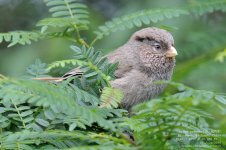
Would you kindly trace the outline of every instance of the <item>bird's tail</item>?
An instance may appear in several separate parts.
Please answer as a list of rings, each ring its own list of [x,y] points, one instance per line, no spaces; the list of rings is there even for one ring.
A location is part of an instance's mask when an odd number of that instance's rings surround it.
[[[60,82],[66,80],[71,77],[75,77],[82,78],[80,77],[84,74],[83,73],[79,68],[75,68],[66,73],[61,77],[48,77],[36,78],[32,78],[35,80],[45,81],[56,82]]]
[[[43,77],[41,78],[32,78],[35,80],[45,81],[56,82],[60,82],[66,79],[62,77]]]

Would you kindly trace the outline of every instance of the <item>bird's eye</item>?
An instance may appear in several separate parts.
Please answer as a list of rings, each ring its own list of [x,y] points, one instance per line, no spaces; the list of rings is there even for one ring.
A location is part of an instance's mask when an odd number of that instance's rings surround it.
[[[153,46],[157,49],[155,50],[160,50],[161,48],[160,44],[156,44]]]

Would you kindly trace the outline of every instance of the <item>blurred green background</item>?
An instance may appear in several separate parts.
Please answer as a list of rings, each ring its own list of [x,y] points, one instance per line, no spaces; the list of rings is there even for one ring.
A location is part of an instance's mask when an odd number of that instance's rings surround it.
[[[175,46],[178,51],[177,64],[173,79],[175,81],[185,83],[185,84],[197,89],[211,90],[217,92],[226,92],[226,61],[220,62],[215,59],[218,53],[222,51],[226,48],[226,13],[216,11],[201,16],[193,15],[182,16],[177,18],[169,19],[159,22],[151,24],[148,26],[167,27],[173,35],[175,40]],[[39,58],[46,63],[69,58],[73,58],[73,54],[69,47],[71,43],[62,39],[51,39],[32,43],[32,45],[24,46],[17,45],[7,49],[7,43],[1,43],[0,48],[0,74],[15,77],[23,75],[26,71],[26,67],[30,64],[34,62],[36,58]],[[83,0],[89,7],[91,24],[90,25],[90,32],[84,32],[84,38],[93,38],[94,36],[91,30],[101,25],[106,21],[114,17],[118,17],[122,15],[131,13],[142,9],[159,8],[185,7],[193,4],[197,2],[197,0],[171,0],[169,1],[163,0],[96,0]],[[5,32],[19,30],[31,30],[36,29],[35,24],[42,18],[50,16],[46,7],[42,1],[38,0],[0,0],[0,14],[2,14],[0,18],[0,32]],[[105,53],[115,49],[127,41],[131,34],[139,28],[134,28],[130,30],[120,31],[112,34],[96,43],[95,48]]]

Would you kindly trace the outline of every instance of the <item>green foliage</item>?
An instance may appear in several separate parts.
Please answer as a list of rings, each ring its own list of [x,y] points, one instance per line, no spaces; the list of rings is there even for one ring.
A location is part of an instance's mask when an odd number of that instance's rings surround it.
[[[175,71],[174,78],[175,78],[179,81],[189,75],[197,65],[207,62],[214,59],[218,60],[222,62],[224,57],[224,52],[220,52],[225,48],[226,37],[225,39],[226,30],[222,29],[224,30],[219,30],[201,31],[194,31],[187,34],[186,37],[187,40],[182,42],[178,47],[179,50],[180,48],[180,54],[178,58],[176,59],[181,63],[178,63],[176,73]],[[208,68],[207,70],[207,74],[209,72]]]
[[[101,108],[117,108],[119,103],[120,103],[123,98],[123,94],[120,90],[112,88],[106,87],[105,87],[102,92],[102,94],[100,98],[102,103],[100,105]]]
[[[83,28],[88,28],[85,26],[83,26],[77,23],[78,22],[76,19],[72,18],[47,18],[45,19],[44,19],[38,22],[37,25],[37,26],[41,26],[42,27],[41,29],[41,33],[45,33],[48,28],[53,27],[61,27],[61,28],[65,27],[67,28],[74,25],[78,26],[79,30]],[[74,30],[70,29],[72,28],[65,30],[65,32],[70,32]]]
[[[185,15],[189,15],[193,14],[198,15],[202,15],[206,13],[211,13],[215,11],[226,11],[226,1],[224,0],[211,1],[201,2],[196,1],[187,7],[182,8],[166,9],[168,8],[160,9],[151,9],[139,11],[134,13],[123,16],[119,18],[115,18],[111,21],[106,22],[104,25],[99,26],[95,33],[97,37],[92,41],[90,45],[80,36],[80,30],[88,30],[88,23],[89,25],[87,6],[79,0],[43,0],[49,8],[49,10],[52,14],[52,18],[47,18],[40,20],[37,24],[38,27],[41,27],[40,33],[36,32],[32,32],[28,33],[24,31],[7,33],[0,35],[0,40],[1,42],[4,38],[6,42],[10,42],[10,46],[17,44],[30,44],[32,40],[37,40],[42,35],[41,39],[46,38],[62,37],[69,40],[88,47],[92,46],[98,39],[102,39],[103,37],[119,30],[123,30],[135,27],[141,27],[143,24],[148,25],[152,22],[155,23],[166,19],[170,19],[175,17],[179,17]],[[54,28],[58,28],[57,32],[52,29]],[[76,33],[76,38],[74,38],[74,33]]]
[[[81,20],[83,19],[87,19],[88,17],[88,13],[86,9],[87,8],[86,5],[82,4],[80,0],[43,0],[46,4],[46,5],[50,7],[49,11],[51,12],[53,17],[69,17]]]
[[[60,71],[64,70],[63,75],[66,71],[65,70],[66,67],[67,71],[73,68],[80,66],[84,64],[84,62],[76,59],[68,59],[66,60],[56,61],[48,65],[49,66],[45,69],[48,71],[62,72]]]
[[[130,145],[125,139],[119,139],[115,137],[116,133],[116,126],[111,119],[116,116],[120,118],[125,111],[118,109],[111,109],[108,105],[104,105],[111,99],[111,92],[114,92],[115,96],[116,97],[111,100],[110,105],[117,106],[122,96],[120,91],[107,89],[103,91],[104,95],[103,97],[108,97],[108,99],[97,97],[91,94],[93,92],[87,92],[67,81],[58,84],[24,79],[18,79],[0,78],[0,110],[1,133],[1,148],[8,149],[22,149],[45,148],[71,148],[76,146],[80,149],[103,149],[108,147],[112,149],[123,147],[123,149],[129,149]],[[77,61],[81,61],[87,69],[90,67],[90,69],[94,68],[93,72],[100,74],[99,78],[110,75],[109,72],[115,72],[113,71],[109,71],[110,66],[115,66],[115,65],[107,63],[106,59],[103,60],[100,56],[99,52],[95,52],[93,48],[87,49],[84,47],[81,49],[74,46],[72,47],[76,54]],[[45,68],[46,65],[38,60],[36,60],[35,64],[30,66],[28,72],[34,77],[45,74],[49,69]],[[99,134],[98,132],[105,131],[110,133],[115,131],[114,136],[108,134]],[[87,83],[90,87],[95,88],[88,81]],[[88,54],[93,53],[95,57]],[[74,132],[68,132],[65,130],[72,131]],[[87,77],[85,71],[84,76]],[[102,91],[98,90],[99,94]],[[58,62],[57,64],[62,64]]]
[[[74,58],[54,62],[48,65],[38,60],[27,69],[29,75],[24,78],[13,79],[0,75],[0,145],[1,149],[79,149],[77,150],[123,149],[127,150],[154,149],[225,149],[226,145],[225,132],[226,95],[209,91],[197,90],[187,87],[181,84],[171,82],[167,83],[176,88],[176,93],[168,93],[168,95],[139,105],[135,107],[129,119],[126,110],[118,109],[123,96],[122,92],[111,87],[110,82],[115,78],[114,73],[117,68],[117,64],[112,64],[98,51],[92,48],[96,41],[113,32],[158,22],[177,17],[187,15],[195,15],[199,16],[220,11],[224,12],[226,9],[226,0],[208,1],[192,1],[188,7],[174,8],[151,9],[140,11],[117,18],[107,22],[95,30],[96,38],[89,44],[83,37],[80,31],[88,29],[88,15],[87,6],[83,4],[80,0],[43,0],[52,15],[52,18],[46,18],[36,23],[40,31],[35,32],[19,31],[0,34],[0,42],[8,42],[10,47],[16,44],[30,44],[31,40],[35,40],[47,38],[61,38],[73,41],[76,46],[70,46],[74,53]],[[180,51],[181,59],[198,56],[203,52],[207,53],[211,56],[223,48],[225,48],[225,32],[218,33],[214,31],[206,33],[201,32],[192,32],[183,44],[185,49]],[[80,73],[79,76],[72,76],[64,82],[45,82],[33,80],[33,78],[50,76],[46,74],[56,71],[65,73],[65,69],[69,70],[76,67]],[[218,55],[218,60],[223,60],[224,54],[223,52]],[[191,70],[181,66],[177,67],[187,71]],[[190,63],[189,68],[195,64]],[[218,49],[214,51],[210,50]]]
[[[20,31],[13,31],[15,32],[4,33],[0,33],[0,43],[4,42],[3,41],[11,43],[7,46],[9,47],[13,46],[17,44],[25,45],[26,44],[31,44],[31,41],[36,41],[40,38],[41,38],[39,33],[37,32]]]
[[[128,150],[135,149],[126,144],[125,145],[126,141],[122,139],[119,139],[110,135],[104,134],[99,134],[92,132],[76,131],[70,132],[62,130],[52,130],[41,132],[33,132],[25,130],[25,131],[21,132],[11,133],[10,132],[3,134],[0,135],[1,143],[1,148],[8,149],[63,149],[70,149],[69,147],[74,147],[72,148],[71,149],[87,150],[99,150],[112,149],[110,150],[117,149]],[[44,145],[38,144],[43,142],[41,141],[45,141],[47,143]],[[87,143],[87,146],[83,146],[83,143]],[[113,145],[116,144],[117,142],[117,145]]]
[[[119,18],[115,18],[111,21],[106,22],[105,25],[100,26],[97,31],[95,31],[96,36],[97,34],[97,39],[102,39],[104,35],[108,35],[112,32],[116,32],[117,30],[121,30],[121,31],[129,28],[133,28],[134,26],[139,27],[143,26],[141,25],[143,24],[148,25],[152,22],[155,23],[162,20],[169,19],[174,17],[178,17],[184,15],[188,15],[192,13],[200,15],[202,15],[206,13],[215,11],[217,10],[226,11],[226,1],[224,0],[221,0],[217,1],[211,1],[209,2],[197,3],[188,7],[186,7],[182,9],[158,9],[144,10],[140,11],[127,15],[123,16]]]
[[[224,0],[217,0],[211,1],[213,0],[208,0],[206,1],[193,1],[192,5],[189,8],[189,10],[195,14],[200,15],[202,15],[206,13],[211,13],[215,11],[221,11],[225,12],[226,10],[226,1]]]
[[[78,35],[80,30],[88,29],[88,23],[89,25],[88,16],[87,6],[81,3],[81,1],[77,0],[43,0],[46,4],[46,6],[50,7],[49,10],[52,14],[52,18],[47,18],[42,20],[37,23],[38,24],[36,25],[41,27],[41,33],[46,33],[46,35],[52,37],[50,36],[56,37],[56,35],[61,36],[59,37],[65,36],[72,40],[74,40],[70,38],[70,33],[77,32]],[[58,27],[63,28],[65,29],[61,32],[45,32],[51,27]]]
[[[114,71],[116,70],[117,66],[117,64],[109,64],[107,58],[103,58],[100,53],[101,52],[96,51],[95,52],[93,48],[90,48],[86,49],[84,45],[82,48],[80,48],[75,46],[71,46],[72,49],[75,53],[74,59],[75,57],[75,59],[83,62],[83,64],[79,66],[79,71],[80,69],[83,73],[84,72],[80,79],[76,77],[76,79],[74,83],[77,85],[80,85],[80,89],[81,88],[92,93],[96,95],[99,95],[100,88],[101,89],[106,86],[110,86],[109,80],[110,81],[113,77],[114,79]]]
[[[82,90],[68,83],[57,84],[26,80],[16,80],[4,78],[0,83],[0,108],[1,135],[1,147],[5,149],[10,149],[57,148],[62,149],[75,147],[78,149],[102,149],[106,148],[113,149],[145,149],[155,149],[191,147],[196,148],[204,147],[208,149],[219,149],[226,146],[221,135],[223,134],[220,130],[214,129],[211,120],[217,121],[208,109],[204,111],[203,107],[213,106],[217,108],[219,114],[225,116],[226,96],[207,91],[194,90],[181,84],[169,83],[178,89],[179,93],[145,103],[138,106],[135,109],[137,113],[130,118],[125,117],[121,119],[123,110],[107,108],[106,110],[103,105],[107,104],[115,106],[118,101],[113,99],[122,97],[121,93],[114,89],[108,88],[104,89],[102,97],[102,102],[97,98]],[[121,132],[128,128],[134,132],[133,134],[137,147],[133,147],[134,143],[131,143]],[[113,130],[114,134],[108,131],[105,131],[99,127]],[[94,124],[98,122],[98,127]],[[116,118],[111,120],[114,115]]]
[[[218,53],[215,59],[220,62],[223,62],[224,61],[224,57],[226,57],[226,49],[224,49],[224,51]]]
[[[187,40],[184,44],[183,42],[183,49],[180,51],[181,55],[179,56],[179,60],[181,60],[188,59],[193,57],[200,56],[200,52],[202,54],[214,53],[212,51],[213,49],[215,54],[217,50],[218,51],[223,49],[221,48],[224,48],[226,40],[226,38],[224,38],[226,33],[226,30],[221,32],[217,31],[201,32],[200,31],[189,33],[187,36]],[[203,40],[200,40],[201,39]]]
[[[41,61],[40,59],[36,59],[34,64],[30,65],[27,69],[27,71],[29,75],[28,77],[37,77],[35,78],[39,77],[43,77],[47,76],[46,74],[50,71],[46,69],[46,64],[41,62]]]
[[[181,84],[171,83],[170,84],[178,88],[179,93],[165,97],[160,99],[156,99],[144,104],[138,105],[135,109],[137,113],[133,116],[131,118],[127,118],[127,122],[122,121],[120,126],[127,126],[134,131],[135,142],[136,141],[141,144],[144,149],[173,149],[190,148],[197,149],[201,148],[206,149],[218,149],[225,148],[226,144],[222,137],[223,133],[219,130],[213,128],[210,123],[218,120],[211,115],[211,110],[204,110],[203,107],[210,107],[207,105],[213,105],[217,110],[221,110],[218,113],[225,115],[226,96],[220,95],[214,93],[209,91],[205,91],[195,90],[191,88],[185,86]]]
[[[114,32],[118,30],[124,30],[128,28],[131,28],[135,26],[139,27],[143,24],[147,25],[151,23],[152,22],[157,22],[167,18],[177,17],[181,15],[188,14],[188,12],[184,10],[178,9],[158,9],[154,10],[153,9],[149,10],[143,10],[139,12],[135,12],[135,13],[123,16],[119,18],[116,18],[111,21],[105,23],[105,25],[101,26],[100,26],[98,31],[95,31],[95,35],[96,34],[98,39],[104,38],[102,37],[105,35],[109,35],[109,33]]]
[[[85,129],[85,125],[91,126],[91,124],[95,122],[107,129],[114,129],[113,124],[109,121],[103,119],[111,115],[112,117],[111,110],[100,109],[96,107],[99,102],[98,98],[72,85],[67,86],[63,83],[58,85],[53,84],[27,80],[21,80],[5,79],[1,81],[1,90],[0,95],[1,101],[1,105],[6,107],[1,114],[4,119],[8,115],[8,125],[15,128],[15,130],[22,129],[29,129],[33,130],[38,131],[48,128],[52,128],[58,124],[65,123],[69,125],[69,129],[72,130],[77,126]]]

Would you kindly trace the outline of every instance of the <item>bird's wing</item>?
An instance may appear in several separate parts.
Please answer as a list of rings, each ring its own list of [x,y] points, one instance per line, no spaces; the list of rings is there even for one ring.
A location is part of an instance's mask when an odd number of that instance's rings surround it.
[[[107,55],[106,56],[106,57],[109,61],[111,63],[115,63],[119,62],[119,65],[116,71],[115,72],[115,76],[118,78],[122,77],[125,73],[129,72],[132,68],[131,64],[128,63],[127,61],[128,61],[125,54],[124,56],[123,53],[120,49],[117,50]],[[80,77],[84,74],[83,73],[79,68],[74,68],[76,69],[73,69],[66,73],[62,76],[64,79],[68,79],[67,78],[75,76]]]
[[[61,77],[47,77],[35,78],[32,79],[36,80],[46,81],[55,82],[60,82],[74,76],[81,77],[81,76],[83,73],[79,68],[75,68],[66,73]]]
[[[132,59],[128,59],[128,54],[125,54],[124,47],[120,47],[120,48],[111,53],[107,55],[106,56],[110,63],[115,63],[119,62],[119,64],[117,70],[115,71],[115,75],[117,78],[121,78],[122,77],[127,73],[131,71],[133,69],[132,64]],[[80,77],[84,74],[83,73],[79,68],[75,68],[66,73],[61,77],[57,77],[37,78],[33,78],[36,80],[51,81],[55,82],[59,82],[67,79],[74,76]]]
[[[65,80],[66,79],[70,77],[76,76],[80,77],[84,74],[83,73],[79,68],[75,68],[66,73],[62,76]]]
[[[129,59],[127,59],[127,55],[122,52],[124,51],[122,51],[119,49],[111,53],[106,56],[110,63],[119,63],[117,70],[115,72],[115,76],[118,78],[120,78],[124,76],[125,73],[126,75],[126,73],[131,71],[133,68],[132,63],[129,62]]]

